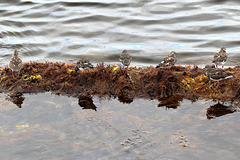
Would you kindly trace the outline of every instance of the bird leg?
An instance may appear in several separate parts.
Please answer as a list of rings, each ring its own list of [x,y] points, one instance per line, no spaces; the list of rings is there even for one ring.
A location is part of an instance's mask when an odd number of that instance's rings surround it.
[[[167,69],[170,73],[172,71],[173,67],[171,66],[172,67],[167,67]]]
[[[20,74],[20,73],[20,70],[17,76],[18,78]]]
[[[216,90],[219,86],[219,81],[216,81]]]
[[[12,70],[12,75],[13,79],[17,79],[14,77],[13,71]]]

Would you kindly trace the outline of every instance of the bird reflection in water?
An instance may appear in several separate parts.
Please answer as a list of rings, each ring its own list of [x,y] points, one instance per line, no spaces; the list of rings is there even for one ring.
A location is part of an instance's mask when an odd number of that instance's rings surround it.
[[[81,107],[84,109],[91,109],[97,111],[96,108],[97,108],[94,104],[91,96],[79,96],[78,99],[79,97],[78,103],[80,106]]]
[[[21,92],[18,92],[14,93],[10,93],[6,98],[6,100],[8,100],[15,104],[18,108],[22,108],[23,100],[24,102],[25,98]]]
[[[207,107],[207,111],[206,113],[207,119],[216,119],[214,118],[222,116],[224,115],[233,113],[237,111],[236,107],[233,106],[235,105],[230,104],[232,105],[227,106],[222,104],[218,102],[218,103],[214,105],[209,107],[208,109]]]
[[[118,95],[118,99],[120,102],[129,104],[133,102],[133,98],[131,96],[127,95]]]
[[[160,98],[158,99],[160,103],[159,102],[158,107],[166,107],[167,109],[170,108],[175,109],[179,107],[180,106],[180,102],[184,99],[182,98],[184,97],[177,95],[173,96],[164,98]]]

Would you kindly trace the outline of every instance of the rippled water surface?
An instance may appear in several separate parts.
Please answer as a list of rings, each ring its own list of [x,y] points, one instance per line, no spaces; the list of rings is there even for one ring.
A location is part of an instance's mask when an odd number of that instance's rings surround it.
[[[229,63],[238,61],[240,59],[239,52],[240,37],[239,33],[240,19],[240,2],[237,0],[196,0],[192,1],[182,0],[178,1],[172,0],[135,0],[111,1],[97,0],[93,1],[87,0],[80,2],[76,0],[2,0],[0,4],[0,44],[1,48],[0,57],[0,64],[4,65],[8,63],[14,48],[19,48],[24,61],[44,59],[53,60],[75,60],[81,57],[88,57],[94,62],[118,62],[119,55],[123,49],[127,49],[132,55],[135,63],[155,65],[172,50],[179,52],[178,59],[178,64],[199,64],[211,62],[212,56],[214,52],[218,51],[220,47],[224,46],[229,54]]]

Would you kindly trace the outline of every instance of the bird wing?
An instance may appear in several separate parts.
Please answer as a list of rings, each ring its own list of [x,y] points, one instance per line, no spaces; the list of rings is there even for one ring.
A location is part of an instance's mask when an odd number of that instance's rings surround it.
[[[214,58],[212,62],[214,63],[218,62],[222,62],[223,60],[223,58],[220,53],[215,53]]]
[[[176,58],[167,56],[167,57],[164,58],[163,61],[165,64],[170,65],[174,65],[176,62]]]
[[[227,54],[226,53],[222,53],[221,56],[223,60],[223,61],[227,61]]]
[[[214,55],[214,59],[218,58],[219,56],[220,58],[220,53],[218,52],[217,51]]]
[[[121,56],[120,54],[120,59],[118,60],[123,61],[124,59],[128,59],[131,60],[133,58],[128,54],[122,54]]]
[[[22,63],[22,60],[19,58],[14,59],[17,61],[15,62],[19,64]]]

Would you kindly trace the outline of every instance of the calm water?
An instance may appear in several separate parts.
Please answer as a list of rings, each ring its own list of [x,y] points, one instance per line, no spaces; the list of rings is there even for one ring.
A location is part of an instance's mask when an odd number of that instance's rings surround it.
[[[26,94],[21,109],[10,101],[5,100],[5,95],[0,94],[0,151],[1,159],[21,160],[22,159],[60,159],[64,160],[75,159],[120,159],[124,160],[141,159],[147,160],[154,159],[164,159],[172,160],[185,159],[190,160],[194,159],[198,160],[201,159],[238,160],[240,157],[239,149],[240,145],[240,117],[238,112],[233,112],[239,110],[239,106],[234,106],[225,104],[225,110],[233,111],[217,117],[207,118],[213,114],[213,108],[217,109],[216,102],[201,100],[193,103],[187,100],[181,101],[179,109],[167,109],[164,107],[158,107],[159,102],[156,100],[151,101],[142,99],[136,100],[130,104],[122,104],[117,99],[105,100],[99,100],[99,98],[93,98],[93,103],[97,107],[97,111],[90,109],[82,109],[78,104],[78,99],[68,97],[52,95],[50,93],[42,94],[30,95]]]
[[[239,52],[240,36],[239,32],[240,20],[240,1],[236,0],[195,0],[191,1],[185,0],[123,0],[118,2],[110,0],[97,0],[93,1],[87,0],[82,1],[74,0],[1,0],[0,7],[0,44],[1,48],[0,57],[0,64],[4,65],[8,63],[14,48],[19,48],[24,61],[45,59],[52,60],[74,60],[81,57],[88,57],[94,62],[118,62],[119,55],[123,49],[127,49],[132,54],[135,63],[144,64],[156,64],[172,50],[179,52],[178,61],[179,64],[198,64],[210,62],[212,58],[212,54],[217,51],[223,46],[226,47],[229,54],[229,61],[240,60]]]
[[[201,64],[210,63],[214,53],[222,46],[226,47],[229,57],[228,65],[238,65],[240,48],[240,1],[236,0],[178,0],[122,0],[118,2],[109,0],[82,1],[74,0],[1,0],[0,5],[0,65],[7,65],[14,49],[19,48],[23,61],[47,60],[56,61],[73,61],[82,57],[88,57],[94,63],[102,62],[113,63],[118,63],[119,55],[124,48],[133,56],[134,64],[155,65],[172,50],[178,52],[178,64]],[[182,100],[175,109],[162,107],[160,102],[156,100],[151,101],[142,99],[136,100],[130,104],[122,104],[116,99],[110,100],[94,97],[90,109],[83,109],[78,103],[78,99],[69,97],[51,95],[50,93],[32,95],[26,94],[21,108],[6,99],[6,94],[0,93],[0,155],[1,159],[19,160],[24,159],[111,159],[159,159],[163,160],[194,159],[217,159],[222,160],[229,159],[238,160],[240,156],[239,150],[240,146],[240,127],[239,104],[228,104],[220,105],[215,102],[202,100],[193,103],[187,100]]]

